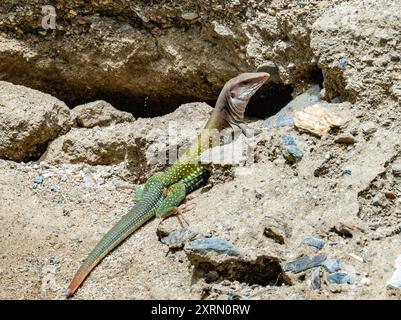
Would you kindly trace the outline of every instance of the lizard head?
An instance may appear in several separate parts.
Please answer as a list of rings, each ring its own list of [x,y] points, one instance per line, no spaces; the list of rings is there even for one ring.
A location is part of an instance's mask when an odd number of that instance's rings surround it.
[[[250,99],[259,88],[269,79],[270,75],[264,72],[256,72],[254,73],[243,73],[232,79],[227,82],[222,90],[218,100],[222,102],[220,105],[225,107],[228,115],[228,123],[237,125],[242,122],[245,110]]]

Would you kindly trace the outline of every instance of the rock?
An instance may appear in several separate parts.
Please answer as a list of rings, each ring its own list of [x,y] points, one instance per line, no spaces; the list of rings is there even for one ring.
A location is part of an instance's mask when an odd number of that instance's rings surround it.
[[[357,141],[353,135],[349,134],[341,134],[337,136],[336,135],[335,142],[345,144],[353,144],[357,142]]]
[[[337,273],[332,273],[327,275],[327,280],[329,283],[338,284],[352,284],[353,282],[351,276],[346,273],[342,272],[335,272]]]
[[[283,154],[284,156],[289,162],[294,163],[301,160],[304,154],[302,150],[298,147],[295,141],[291,136],[287,134],[284,134],[281,136],[282,140],[282,144]]]
[[[395,193],[391,191],[385,191],[384,194],[387,199],[396,199],[396,197],[397,197]]]
[[[365,135],[370,135],[377,131],[377,128],[375,124],[371,122],[369,122],[362,125],[362,130]]]
[[[124,163],[127,173],[120,173],[141,183],[154,172],[165,168],[169,163],[173,163],[177,158],[180,149],[189,146],[200,132],[209,116],[212,108],[205,103],[192,103],[183,105],[172,113],[164,116],[148,119],[139,119],[133,122],[119,123],[104,127],[82,128],[73,128],[66,134],[52,141],[39,161],[54,165],[62,163],[86,163],[92,165],[108,165]]]
[[[401,55],[397,52],[391,52],[389,53],[390,59],[391,61],[395,62],[399,62],[401,59]]]
[[[277,128],[282,127],[293,126],[294,122],[293,117],[296,111],[301,111],[306,107],[320,101],[319,93],[320,89],[319,85],[314,85],[301,94],[296,97],[283,108],[275,115],[268,118],[263,123],[264,127],[271,128]]]
[[[83,128],[73,128],[66,134],[56,139],[50,143],[46,151],[39,160],[42,162],[46,162],[50,164],[71,163],[86,163],[92,165],[106,165],[117,164],[124,161],[127,151],[128,133],[136,129],[131,124],[125,123],[107,127]]]
[[[352,237],[355,230],[355,227],[346,223],[340,222],[333,227],[332,227],[330,231],[333,231],[343,237]]]
[[[40,174],[35,177],[33,182],[32,183],[32,188],[35,189],[39,186],[38,185],[42,183],[44,179],[43,175],[41,174]]]
[[[265,72],[269,73],[270,77],[269,76],[269,81],[275,83],[280,83],[280,79],[279,70],[276,64],[272,61],[267,61],[258,66],[256,70],[258,72]]]
[[[363,258],[359,256],[352,253],[349,253],[348,255],[358,261],[362,263],[363,263],[365,262]]]
[[[198,14],[195,12],[185,12],[181,14],[181,17],[185,20],[191,21],[196,19],[198,18]]]
[[[218,21],[213,21],[214,29],[215,33],[220,36],[225,37],[234,37],[234,34],[232,30],[228,27],[224,25],[217,22]]]
[[[400,177],[401,175],[401,164],[394,164],[392,167],[392,172],[394,176]]]
[[[18,161],[23,161],[33,158],[37,158],[43,153],[47,143],[69,130],[72,126],[72,122],[69,109],[63,102],[47,94],[21,86],[14,85],[6,82],[0,81],[0,132],[2,133],[0,137],[0,157],[11,160]]]
[[[384,205],[385,197],[382,193],[377,193],[371,200],[371,204],[374,206],[379,206],[383,207],[385,204]]]
[[[343,169],[341,172],[341,176],[350,176],[352,173],[352,171],[348,169]]]
[[[110,104],[104,101],[100,100],[75,107],[71,112],[73,118],[79,126],[86,128],[91,128],[97,126],[107,126],[113,124],[125,122],[133,122],[134,120],[133,115],[127,112],[123,112],[116,109]]]
[[[43,176],[44,175],[40,174],[35,177],[33,182],[37,184],[41,184],[43,181]]]
[[[286,242],[287,232],[287,227],[286,223],[281,220],[280,218],[267,216],[266,218],[265,216],[266,221],[266,225],[264,226],[264,230],[263,235],[271,239],[275,242],[279,244],[283,244]]]
[[[187,228],[181,228],[179,229],[174,230],[167,236],[162,238],[160,241],[165,244],[169,246],[169,248],[173,249],[182,248],[185,244],[186,243],[192,240],[196,237],[197,234],[191,230]]]
[[[325,241],[324,240],[319,238],[307,237],[302,242],[302,243],[316,248],[320,250],[321,249],[322,249],[325,243]]]
[[[322,71],[324,79],[325,95],[328,100],[339,95],[346,97],[348,101],[363,100],[369,105],[379,106],[384,101],[389,99],[388,84],[397,83],[399,72],[397,67],[388,70],[389,62],[380,63],[378,58],[382,57],[391,61],[388,57],[392,52],[397,51],[395,43],[399,40],[401,30],[399,20],[401,10],[399,1],[373,0],[366,0],[361,8],[359,0],[353,0],[340,3],[325,11],[315,22],[312,27],[311,38],[311,46],[314,53],[319,59],[319,66]],[[324,41],[330,40],[330,44],[324,45]]]
[[[339,68],[341,69],[345,69],[348,64],[348,60],[347,59],[343,57],[343,58],[340,59],[338,65]]]
[[[320,137],[329,132],[330,129],[336,127],[340,127],[344,125],[345,121],[341,118],[330,111],[326,108],[322,107],[318,104],[305,108],[304,111],[297,112],[294,117],[294,124],[299,130],[304,131],[311,133]]]
[[[294,260],[296,261],[289,262],[284,265],[283,270],[286,272],[290,271],[294,273],[298,273],[315,267],[321,266],[324,261],[325,261],[327,256],[324,254],[320,254],[312,257],[307,256]]]
[[[397,288],[401,290],[401,254],[396,260],[394,266],[395,266],[395,270],[391,277],[387,282],[387,285],[392,287]]]
[[[340,262],[338,260],[334,259],[326,259],[322,264],[322,265],[329,273],[333,273],[341,269]]]
[[[215,252],[219,254],[226,254],[230,256],[240,256],[240,251],[236,248],[229,244],[226,240],[218,238],[203,238],[201,239],[195,240],[188,243],[184,246],[184,250],[195,252],[200,254],[204,254],[210,251]]]
[[[312,272],[310,280],[310,285],[309,285],[311,289],[318,290],[321,288],[321,270],[322,269],[318,268]]]

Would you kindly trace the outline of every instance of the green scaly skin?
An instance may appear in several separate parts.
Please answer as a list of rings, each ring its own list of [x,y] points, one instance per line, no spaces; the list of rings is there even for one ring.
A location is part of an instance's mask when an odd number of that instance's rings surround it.
[[[169,168],[164,172],[157,172],[149,178],[142,191],[137,191],[138,201],[126,215],[110,229],[90,253],[76,273],[67,290],[67,297],[71,297],[98,263],[109,253],[131,234],[154,216],[162,218],[168,215],[173,210],[185,199],[186,195],[199,187],[207,181],[208,173],[198,162],[198,157],[206,150],[210,148],[215,134],[222,131],[242,124],[243,116],[246,106],[250,98],[269,77],[268,73],[244,73],[227,82],[220,94],[213,112],[204,129],[188,150]]]

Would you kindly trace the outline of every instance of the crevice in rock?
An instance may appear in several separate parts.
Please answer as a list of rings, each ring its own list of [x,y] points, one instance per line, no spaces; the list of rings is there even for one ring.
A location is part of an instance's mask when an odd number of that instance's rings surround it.
[[[80,98],[65,101],[70,108],[83,104],[97,100],[104,100],[108,102],[118,109],[122,111],[130,112],[136,118],[150,118],[165,115],[174,111],[182,104],[193,102],[205,102],[214,108],[215,100],[203,100],[195,97],[180,95],[158,96],[145,95],[141,96],[133,95],[127,93],[117,92],[106,92],[102,92],[96,93],[89,98],[84,99]],[[293,89],[291,85],[275,84],[271,84],[261,88],[251,99],[245,114],[245,116],[254,118],[263,119],[275,114],[280,110],[288,103],[292,100],[292,93]]]
[[[195,267],[193,275],[193,280],[196,281],[197,279],[204,278],[207,283],[225,280],[233,281],[237,281],[251,285],[255,284],[265,286],[269,285],[274,286],[291,285],[291,280],[283,271],[279,262],[271,257],[261,256],[254,261],[246,261],[235,259],[230,259],[218,264],[205,260],[194,263]]]
[[[101,93],[97,93],[93,95],[88,99],[84,99],[78,98],[73,100],[65,101],[70,108],[97,100],[105,100],[119,110],[131,113],[136,118],[151,118],[165,115],[174,111],[182,104],[193,102],[205,102],[214,107],[214,101],[207,101],[194,97],[180,95],[160,96],[143,95],[143,96],[132,95],[127,93],[117,92],[103,92]]]
[[[292,96],[293,88],[291,85],[277,84],[272,84],[262,86],[255,94],[252,98],[249,103],[246,111],[244,116],[251,117],[261,119],[265,119],[273,115],[274,115],[290,102],[293,98]]]

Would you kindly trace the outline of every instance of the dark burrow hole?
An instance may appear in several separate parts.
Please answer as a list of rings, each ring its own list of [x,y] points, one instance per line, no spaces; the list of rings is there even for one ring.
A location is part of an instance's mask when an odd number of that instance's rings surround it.
[[[194,279],[200,278],[204,278],[207,283],[224,280],[237,281],[251,285],[255,284],[265,286],[270,285],[272,286],[291,285],[291,281],[289,278],[284,272],[279,262],[268,257],[258,257],[255,262],[251,262],[235,260],[229,260],[217,265],[209,262],[203,261],[196,264],[193,275]]]
[[[214,108],[215,100],[202,100],[196,97],[175,95],[157,97],[155,96],[140,96],[119,92],[103,92],[91,94],[89,99],[77,99],[66,101],[66,103],[71,109],[75,106],[97,100],[104,100],[108,102],[118,109],[124,111],[132,113],[135,118],[150,118],[164,115],[172,112],[178,108],[182,104],[193,102],[205,102]],[[261,87],[255,95],[251,99],[246,111],[245,116],[260,119],[264,119],[275,114],[291,101],[293,88],[289,85],[277,84],[270,84]]]

